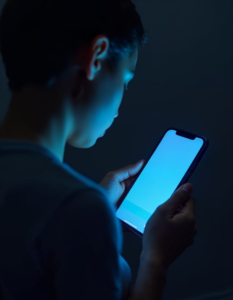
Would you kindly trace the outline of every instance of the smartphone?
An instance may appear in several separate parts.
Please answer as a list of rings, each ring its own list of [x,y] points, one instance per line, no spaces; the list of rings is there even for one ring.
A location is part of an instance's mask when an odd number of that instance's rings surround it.
[[[133,232],[142,237],[148,220],[154,212],[158,206],[166,202],[179,187],[187,182],[209,146],[209,142],[205,137],[174,128],[169,128],[163,135],[149,159],[140,172],[134,184],[127,194],[116,212],[117,218],[122,222],[124,226],[128,228]]]

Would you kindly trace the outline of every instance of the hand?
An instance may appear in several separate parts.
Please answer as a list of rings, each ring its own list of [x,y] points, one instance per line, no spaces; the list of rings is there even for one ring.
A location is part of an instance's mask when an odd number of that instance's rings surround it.
[[[125,196],[129,191],[133,185],[137,178],[141,170],[145,163],[145,160],[140,160],[137,164],[133,165],[129,165],[121,169],[107,173],[107,174],[100,183],[100,185],[106,189],[109,196],[110,202],[114,204],[117,210],[123,201]],[[123,225],[123,231],[128,232],[126,231],[130,231],[125,227]]]
[[[190,246],[194,243],[194,237],[197,233],[197,229],[195,226],[195,198],[191,195],[193,187],[189,182],[187,185],[189,189],[190,193],[180,188],[174,192],[170,199],[158,207],[147,223],[145,229],[143,237],[143,250],[140,258],[145,262],[154,265],[159,262],[164,266],[166,271],[171,264]],[[177,209],[182,205],[184,207],[177,212]]]

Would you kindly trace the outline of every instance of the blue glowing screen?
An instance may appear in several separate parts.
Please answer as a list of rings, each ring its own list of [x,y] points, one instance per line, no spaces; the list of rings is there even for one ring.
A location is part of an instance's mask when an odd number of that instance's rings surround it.
[[[149,218],[153,214],[157,207],[167,201],[175,191],[202,147],[204,142],[203,139],[197,137],[193,140],[180,136],[176,135],[176,130],[169,130],[167,132],[140,175],[117,211],[116,216],[121,220],[142,233],[144,232],[145,226]]]

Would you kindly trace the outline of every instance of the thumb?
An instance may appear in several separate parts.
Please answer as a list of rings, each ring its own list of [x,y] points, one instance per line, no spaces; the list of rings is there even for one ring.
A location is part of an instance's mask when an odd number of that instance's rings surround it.
[[[169,212],[169,213],[173,214],[182,204],[184,206],[185,204],[189,199],[193,191],[193,185],[189,183],[186,184],[182,185],[179,189],[174,192],[168,201],[164,203],[164,207],[165,205]]]
[[[130,169],[129,167],[129,172],[130,176],[134,176],[137,175],[144,165],[145,164],[145,160],[140,160],[139,162],[134,165],[131,165]]]

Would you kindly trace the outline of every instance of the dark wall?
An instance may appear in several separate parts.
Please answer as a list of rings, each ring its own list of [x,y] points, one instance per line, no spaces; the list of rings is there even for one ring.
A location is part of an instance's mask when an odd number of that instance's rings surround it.
[[[78,171],[99,182],[108,171],[120,168],[144,158],[147,159],[164,131],[172,126],[206,136],[210,142],[209,149],[189,181],[194,185],[194,195],[196,199],[196,219],[198,231],[194,244],[170,267],[164,300],[179,300],[226,290],[233,287],[233,199],[232,195],[233,177],[232,168],[233,136],[233,90],[232,86],[233,80],[233,1],[215,0],[207,1],[175,0],[167,1],[137,0],[135,2],[146,26],[150,32],[149,44],[140,53],[135,79],[130,84],[121,107],[119,117],[105,135],[93,148],[86,150],[75,149],[68,146],[66,150],[65,161]],[[134,281],[137,273],[141,248],[141,239],[133,234],[127,232],[124,237],[124,256],[131,266]],[[0,68],[0,119],[4,116],[10,95],[7,89],[3,66],[1,63]],[[222,295],[219,299],[225,299]]]

